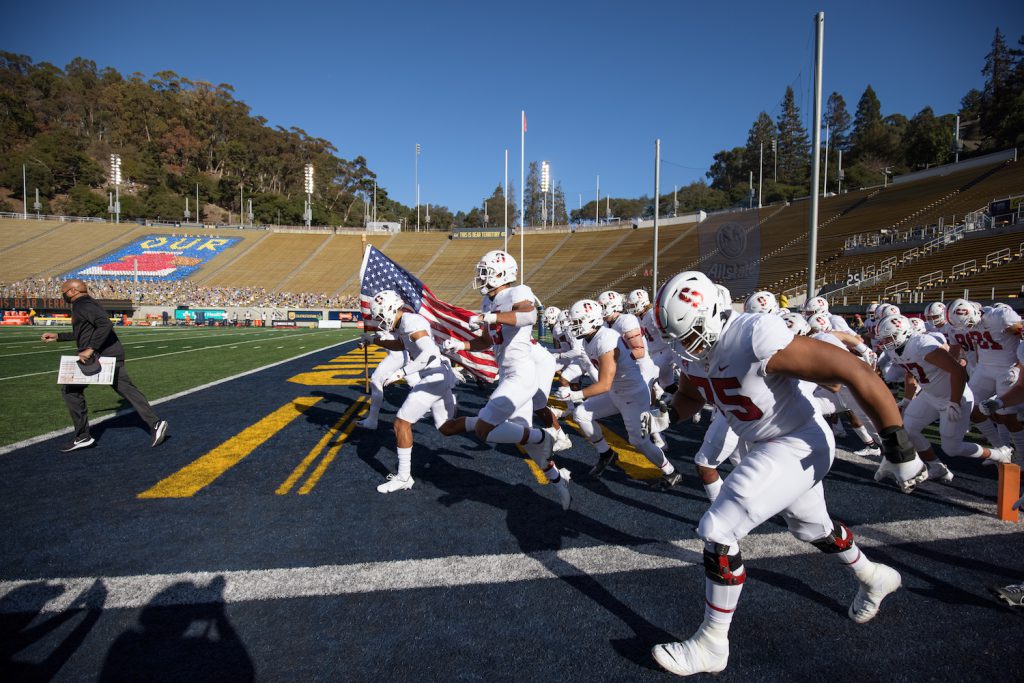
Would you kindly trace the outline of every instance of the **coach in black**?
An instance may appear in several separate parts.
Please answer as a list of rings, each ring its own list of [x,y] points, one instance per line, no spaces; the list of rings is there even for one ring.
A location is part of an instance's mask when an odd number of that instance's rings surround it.
[[[108,314],[89,294],[85,283],[77,279],[69,279],[62,284],[62,298],[72,305],[72,333],[44,333],[41,338],[43,342],[68,341],[77,341],[79,362],[83,364],[103,356],[115,358],[115,369],[113,389],[133,406],[141,417],[150,427],[152,434],[151,446],[156,447],[164,441],[168,426],[167,422],[158,418],[146,398],[134,384],[124,369],[124,350],[114,330]],[[75,431],[74,441],[62,451],[67,452],[93,446],[96,440],[90,435],[87,408],[84,392],[88,385],[62,385],[62,394],[71,415]]]

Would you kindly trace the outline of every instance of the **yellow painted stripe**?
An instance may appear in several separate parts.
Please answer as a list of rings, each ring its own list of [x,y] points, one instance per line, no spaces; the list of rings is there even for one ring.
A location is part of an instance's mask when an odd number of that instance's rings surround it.
[[[550,483],[543,471],[529,456],[523,460],[528,466],[538,483],[544,485]],[[517,446],[521,452],[525,453],[521,446]]]
[[[333,461],[355,426],[356,420],[352,420],[340,435],[336,441],[297,493],[301,496],[309,493],[318,482]],[[356,405],[360,406],[356,417],[359,418],[367,412],[369,405],[365,397],[361,397],[359,401]]]
[[[137,496],[141,499],[190,497],[211,483],[320,400],[322,397],[300,397],[278,409],[183,468]]]
[[[326,446],[338,433],[356,410],[367,398],[361,397],[348,408],[296,467],[286,480],[276,490],[276,495],[284,495],[290,492],[295,483],[301,478]]]

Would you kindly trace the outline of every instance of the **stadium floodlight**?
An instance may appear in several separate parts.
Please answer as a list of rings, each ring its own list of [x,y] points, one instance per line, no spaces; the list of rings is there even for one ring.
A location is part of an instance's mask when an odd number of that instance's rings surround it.
[[[420,228],[420,186],[418,176],[418,162],[421,151],[421,145],[416,142],[415,149],[415,200],[417,216],[416,227],[416,231],[419,232]]]
[[[119,189],[122,179],[121,168],[122,162],[120,155],[116,154],[110,154],[110,163],[111,171],[110,178],[115,186],[115,196],[112,205],[115,218],[115,223],[119,223],[120,210],[119,195]]]
[[[314,188],[314,168],[312,164],[306,164],[304,168],[304,188],[307,198],[305,203],[304,216],[303,216],[306,227],[311,225],[312,214],[311,210],[312,204],[312,200],[311,196]]]
[[[542,161],[541,170],[541,190],[545,193],[549,191],[550,177],[550,165],[548,161]]]
[[[547,195],[550,185],[550,165],[548,161],[541,161],[541,177],[542,207],[542,225],[547,226]],[[553,219],[553,206],[552,208],[552,221]]]

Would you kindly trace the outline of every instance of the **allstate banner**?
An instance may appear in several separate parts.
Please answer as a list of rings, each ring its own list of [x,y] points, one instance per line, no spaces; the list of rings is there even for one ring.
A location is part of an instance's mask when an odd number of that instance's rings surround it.
[[[721,284],[738,294],[757,288],[758,283],[760,252],[760,231],[758,209],[734,212],[724,221],[704,221],[699,228],[699,248],[702,260],[698,268],[716,283]]]
[[[316,323],[323,319],[323,310],[289,310],[287,313],[287,320],[299,323]]]
[[[64,276],[84,279],[132,278],[137,274],[139,279],[154,281],[171,281],[186,278],[213,258],[238,242],[239,238],[177,236],[171,235],[151,235],[140,239]]]

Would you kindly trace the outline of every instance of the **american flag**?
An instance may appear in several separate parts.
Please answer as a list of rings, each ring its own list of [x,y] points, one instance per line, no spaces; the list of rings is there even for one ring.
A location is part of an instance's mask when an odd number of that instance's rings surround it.
[[[430,323],[436,341],[440,342],[450,337],[468,341],[477,336],[469,330],[468,321],[474,312],[440,301],[420,280],[372,246],[367,246],[360,271],[360,305],[364,320],[370,321],[370,302],[378,292],[388,289],[396,291],[406,303],[406,309],[421,315]],[[459,351],[459,362],[474,375],[487,381],[494,381],[497,376],[497,365],[493,351]]]

